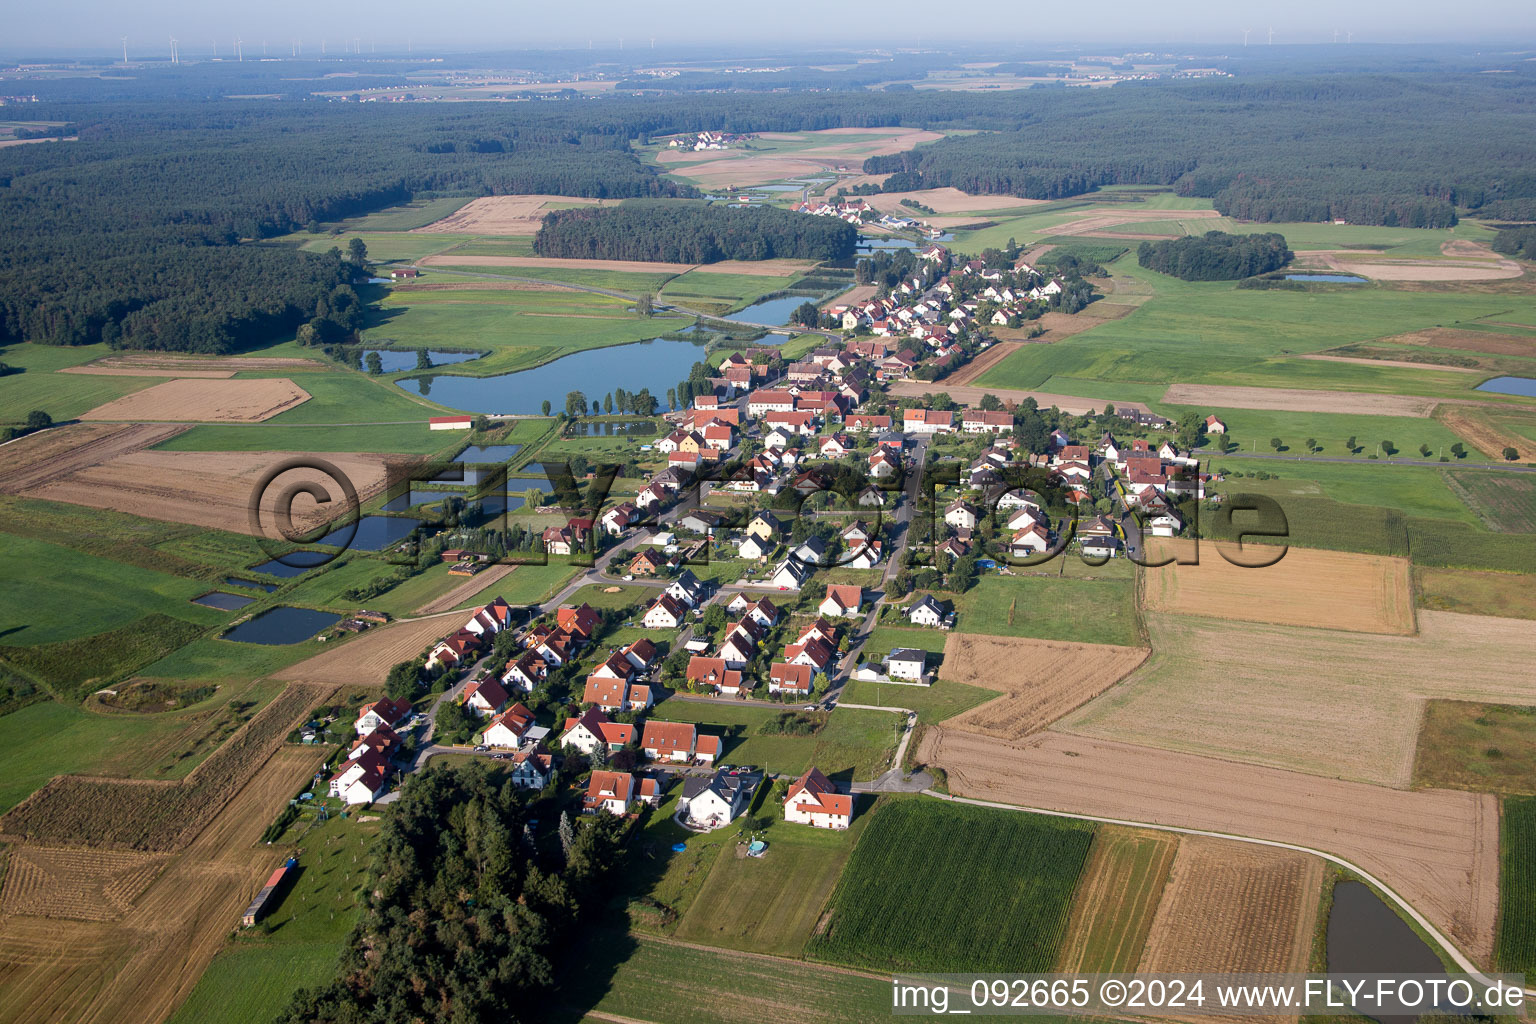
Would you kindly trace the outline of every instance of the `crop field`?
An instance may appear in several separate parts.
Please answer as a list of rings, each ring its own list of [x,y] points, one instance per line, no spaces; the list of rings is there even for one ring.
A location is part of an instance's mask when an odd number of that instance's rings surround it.
[[[1415,788],[1442,788],[1505,794],[1536,795],[1536,708],[1449,700],[1426,700],[1419,733],[1412,782]]]
[[[1467,470],[1448,474],[1448,483],[1486,523],[1490,529],[1503,533],[1536,533],[1536,480],[1529,475]]]
[[[328,642],[324,651],[276,672],[278,677],[307,683],[374,686],[383,684],[390,668],[403,661],[413,660],[434,643],[462,625],[464,616],[449,612],[432,617],[378,626],[334,646]]]
[[[1197,564],[1174,563],[1146,570],[1144,601],[1148,611],[1376,633],[1409,634],[1415,631],[1409,563],[1407,559],[1299,548],[1290,550],[1275,564],[1256,569],[1235,565],[1206,544]],[[1178,553],[1191,558],[1195,544],[1154,537],[1148,543],[1148,554],[1153,560]],[[1273,552],[1260,549],[1253,554],[1233,557],[1272,557]]]
[[[546,212],[550,210],[602,204],[602,200],[548,195],[499,195],[472,199],[466,203],[461,200],[440,219],[413,226],[415,230],[426,232],[473,235],[531,235],[536,233]]]
[[[676,939],[783,956],[798,956],[812,933],[850,855],[874,812],[869,809],[866,796],[853,825],[843,833],[783,822],[779,808],[767,804],[762,811],[777,818],[765,833],[772,855],[761,858],[747,858],[737,844],[726,844],[688,911],[674,933]]]
[[[778,706],[733,706],[673,699],[664,702],[651,713],[659,720],[697,723],[704,732],[724,735],[723,764],[753,764],[772,772],[797,776],[813,764],[831,778],[869,781],[889,768],[901,720],[898,715],[872,710],[841,709],[827,716],[827,724],[814,734],[805,736],[759,734],[761,726],[786,710]]]
[[[0,897],[0,914],[96,921],[119,920],[162,870],[168,855],[120,851],[99,851],[69,847],[53,848],[23,845],[12,850],[8,861],[4,890]]]
[[[219,422],[259,422],[267,420],[308,400],[310,394],[288,378],[269,378],[214,380],[177,378],[133,393],[81,414],[83,420]]]
[[[1137,968],[1175,856],[1181,841],[1173,834],[1101,824],[1095,832],[1086,867],[1078,884],[1057,970],[1067,973],[1132,972]]]
[[[335,225],[347,231],[365,232],[374,231],[407,231],[421,228],[446,218],[471,201],[466,197],[441,197],[443,198],[415,200],[369,213],[363,216],[344,219]]]
[[[1453,569],[1415,568],[1417,600],[1419,607],[1436,610],[1524,619],[1536,619],[1536,591],[1529,576],[1505,572],[1483,572]]]
[[[1491,957],[1498,902],[1498,815],[1494,796],[1442,790],[1412,792],[1132,745],[1047,732],[1015,744],[938,725],[925,730],[917,760],[946,770],[950,791],[967,797],[1135,821],[1217,831],[1314,847],[1343,857],[1383,880],[1477,960]],[[1366,734],[1370,726],[1360,726],[1350,741]],[[1280,678],[1299,678],[1294,668]]]
[[[1143,669],[1060,723],[1065,731],[1402,788],[1410,783],[1422,699],[1429,698],[1536,704],[1536,683],[1508,669],[1536,656],[1536,633],[1517,620],[1422,611],[1419,636],[1394,636],[1277,625],[1237,626],[1222,620],[1160,614],[1148,615],[1154,650]]]
[[[32,842],[77,844],[152,852],[176,850],[189,843],[262,766],[302,717],[328,694],[330,688],[294,684],[286,689],[184,780],[175,783],[60,776],[0,819],[0,832]]]
[[[873,970],[920,971],[1045,972],[1055,966],[1072,899],[1094,833],[1080,823],[920,798],[884,802],[874,813],[833,894],[826,923],[819,924],[806,950],[809,956]]]
[[[1147,657],[1146,649],[1027,639],[952,634],[945,647],[945,679],[1001,691],[1005,695],[963,713],[951,720],[951,727],[1002,739],[1017,740],[1043,728],[1104,692],[1137,667]]]
[[[186,427],[149,424],[91,424],[74,423],[31,434],[6,445],[4,466],[0,468],[0,492],[15,494],[66,475],[160,443],[183,431]]]
[[[20,1024],[64,1024],[92,1018],[133,1024],[161,1024],[191,991],[208,963],[225,943],[242,910],[279,859],[270,848],[256,843],[263,829],[310,777],[323,755],[318,749],[293,747],[262,755],[248,770],[249,781],[222,811],[207,807],[200,833],[180,855],[168,859],[167,866],[118,921],[85,921],[10,915],[0,906],[0,1022]],[[100,861],[110,869],[113,859]]]
[[[157,451],[137,451],[54,477],[25,491],[28,496],[120,511],[134,515],[253,535],[249,501],[264,474],[284,461],[304,456],[303,451],[275,451],[212,453]],[[331,453],[326,458],[351,480],[362,502],[385,489],[389,465],[400,462],[402,457],[350,453]],[[307,468],[287,471],[263,491],[262,522],[268,536],[276,537],[274,512],[278,493],[291,483],[313,481],[339,501],[338,484],[319,471]],[[333,515],[307,499],[293,503],[293,519],[301,530],[319,526]]]
[[[636,295],[659,292],[676,273],[669,271],[619,270],[585,266],[586,261],[565,261],[534,259],[530,252],[524,257],[528,262],[506,263],[497,255],[466,247],[434,258],[433,267],[440,267],[442,271],[476,275],[447,284],[439,280],[434,283],[395,288],[402,300],[419,291],[435,289],[462,291],[495,289],[559,291],[562,284],[599,288]],[[504,283],[485,280],[487,275],[509,278]],[[545,266],[541,264],[557,262],[563,265]],[[496,263],[486,262],[486,258],[496,258]]]
[[[1154,916],[1139,970],[1145,972],[1301,972],[1307,968],[1323,879],[1324,862],[1315,856],[1191,835],[1181,839],[1161,902]]]
[[[58,422],[73,418],[88,410],[159,382],[161,378],[109,375],[65,374],[62,370],[92,361],[110,351],[103,345],[74,347],[31,344],[16,344],[0,348],[0,360],[25,372],[0,375],[0,424],[21,423],[31,410],[44,409]]]
[[[1499,970],[1536,974],[1536,796],[1504,799],[1501,832],[1501,901],[1496,963]]]
[[[956,628],[960,633],[1075,641],[1087,643],[1132,646],[1141,643],[1136,604],[1134,576],[1124,559],[1116,559],[1102,567],[1089,567],[1074,557],[1067,557],[1064,564],[1053,561],[1044,571],[1015,568],[1015,576],[984,575],[971,590],[955,599]]]
[[[248,425],[200,424],[154,447],[162,451],[232,452],[266,452],[274,450],[302,450],[314,453],[371,451],[415,455],[441,455],[444,450],[443,432],[431,432],[426,419],[427,409],[421,409],[421,422],[364,424],[352,426],[321,424]]]

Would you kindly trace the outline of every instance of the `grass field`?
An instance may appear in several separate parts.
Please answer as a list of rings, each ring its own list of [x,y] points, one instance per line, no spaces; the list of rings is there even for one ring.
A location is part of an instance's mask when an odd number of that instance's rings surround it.
[[[32,410],[45,410],[55,421],[70,419],[100,405],[164,381],[163,377],[111,376],[56,373],[61,369],[80,365],[110,353],[105,345],[81,346],[51,346],[23,343],[0,347],[0,361],[23,372],[0,375],[0,425],[23,422]]]
[[[883,803],[874,814],[833,895],[829,922],[813,936],[806,952],[812,957],[874,970],[1022,972],[1049,971],[1055,966],[1072,899],[1093,835],[1091,827],[1062,820],[912,797]]]
[[[675,275],[663,272],[651,273],[573,267],[541,267],[514,265],[496,266],[443,264],[439,269],[434,262],[434,270],[517,279],[522,278],[599,288],[636,295],[659,292]],[[494,245],[467,245],[446,255],[481,255],[534,256],[531,246],[508,245],[499,239]],[[399,293],[402,299],[408,299],[414,293],[408,291]]]
[[[440,413],[435,405],[407,396],[405,391],[382,378],[376,379],[356,373],[297,374],[294,379],[312,396],[310,400],[261,424],[268,450],[302,450],[316,441],[316,430],[286,430],[291,426],[322,424],[328,427],[339,425],[407,423],[414,425]]]
[[[471,197],[445,197],[441,198],[417,200],[372,212],[363,216],[345,219],[332,226],[339,227],[348,232],[394,232],[409,231],[423,227],[449,216],[471,201]]]
[[[1137,967],[1178,846],[1178,838],[1170,834],[1105,825],[1096,829],[1086,865],[1075,893],[1071,916],[1057,969],[1068,973],[1133,972]]]
[[[337,959],[358,917],[368,863],[368,846],[380,826],[337,817],[316,826],[301,837],[289,855],[298,857],[299,873],[281,902],[257,928],[241,932],[211,964],[172,1019],[170,1024],[241,1024],[272,1019],[283,1010],[299,987],[322,984],[334,975]]]
[[[1417,788],[1444,788],[1508,794],[1536,794],[1536,707],[1443,700],[1428,700],[1419,732],[1413,772],[1413,785]]]
[[[1448,483],[1482,519],[1490,529],[1503,533],[1536,533],[1536,480],[1528,475],[1467,470],[1450,474]]]
[[[1507,798],[1503,803],[1500,850],[1500,911],[1495,960],[1500,970],[1536,974],[1536,797]]]
[[[1456,521],[1475,528],[1482,527],[1479,518],[1448,485],[1446,472],[1436,468],[1392,465],[1373,460],[1357,464],[1298,462],[1213,455],[1208,462],[1212,469],[1229,474],[1221,489],[1226,493],[1258,493],[1276,498],[1285,510],[1294,497],[1325,497],[1337,502],[1393,509],[1406,515]],[[1258,480],[1252,474],[1266,472],[1276,479]],[[1514,474],[1497,474],[1508,478]]]
[[[959,633],[1010,636],[1132,646],[1141,643],[1135,600],[1134,567],[1118,558],[1101,567],[1089,567],[1076,558],[1062,558],[1051,565],[1066,575],[983,576],[971,590],[955,599],[956,629]]]
[[[941,722],[1000,695],[998,691],[941,679],[928,687],[882,684],[866,681],[852,680],[845,685],[840,700],[845,703],[909,709],[917,712],[919,721],[927,723]]]
[[[826,726],[811,736],[760,735],[759,728],[782,712],[783,708],[743,706],[744,707],[673,699],[664,702],[652,712],[656,720],[697,723],[703,731],[725,735],[722,764],[753,764],[771,772],[798,775],[813,765],[829,776],[840,780],[869,781],[889,767],[901,716],[878,711],[838,709],[829,715]]]
[[[688,912],[673,934],[680,940],[786,956],[799,956],[871,815],[868,796],[849,830],[837,832],[784,822],[778,807],[766,806],[762,812],[774,819],[763,835],[769,845],[769,853],[761,858],[739,857],[735,842],[726,844]]]
[[[1470,614],[1493,615],[1511,618],[1536,619],[1536,589],[1530,576],[1503,572],[1481,572],[1464,570],[1425,568],[1415,569],[1415,589],[1419,607]]]
[[[403,231],[370,231],[366,232],[350,231],[337,236],[297,233],[271,239],[268,244],[296,245],[305,251],[324,252],[338,246],[345,253],[352,237],[360,237],[367,246],[369,259],[373,261],[409,263],[427,256],[438,254],[470,240],[475,236]]]
[[[1221,409],[1157,403],[1158,412],[1177,422],[1186,411],[1218,415],[1228,426],[1228,433],[1209,438],[1200,455],[1220,460],[1223,440],[1236,448],[1235,454],[1248,453],[1309,455],[1304,443],[1309,437],[1317,442],[1315,454],[1333,458],[1353,458],[1369,463],[1387,458],[1380,443],[1388,440],[1402,457],[1423,460],[1419,446],[1429,444],[1434,459],[1451,454],[1451,446],[1461,441],[1469,449],[1469,458],[1482,460],[1478,448],[1434,418],[1246,409]],[[1277,436],[1283,441],[1278,453],[1270,442]],[[1357,440],[1354,452],[1345,443],[1352,435]],[[1333,465],[1313,463],[1304,465]]]
[[[135,516],[115,511],[34,499],[0,496],[0,530],[12,537],[22,537],[161,574],[190,576],[267,559],[253,537]]]

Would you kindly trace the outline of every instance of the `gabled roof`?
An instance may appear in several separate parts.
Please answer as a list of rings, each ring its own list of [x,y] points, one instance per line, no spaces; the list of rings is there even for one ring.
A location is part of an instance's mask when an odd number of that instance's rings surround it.
[[[813,676],[813,670],[810,666],[802,665],[793,665],[786,662],[778,662],[771,665],[770,670],[770,679],[781,687],[808,692],[811,688]]]
[[[682,620],[687,613],[687,605],[668,594],[664,593],[647,610],[647,614],[659,607],[675,619]]]
[[[697,734],[695,726],[690,723],[679,723],[650,720],[645,723],[640,743],[641,749],[663,752],[679,751],[689,753],[693,752]]]
[[[815,767],[811,767],[789,788],[786,799],[791,801],[802,793],[806,793],[813,797],[820,813],[852,817],[853,799],[850,794],[839,794],[831,782]]]
[[[862,587],[855,585],[832,585],[828,584],[826,594],[826,599],[832,599],[841,607],[845,609],[857,609],[862,603]]]
[[[567,606],[557,609],[556,619],[557,625],[586,639],[590,638],[600,622],[600,615],[587,604],[574,607]]]
[[[508,694],[499,681],[491,676],[483,680],[469,683],[464,692],[464,700],[467,704],[478,693],[492,709],[501,707],[508,700]]]

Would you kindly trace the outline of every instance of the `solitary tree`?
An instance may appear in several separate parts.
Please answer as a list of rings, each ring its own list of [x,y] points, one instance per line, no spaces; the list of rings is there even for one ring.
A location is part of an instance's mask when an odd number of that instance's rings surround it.
[[[1308,437],[1305,442],[1305,446],[1309,452],[1313,452],[1317,451],[1317,443],[1315,438]]]
[[[542,414],[547,417],[551,414],[552,408],[552,404],[549,399],[544,399],[541,407],[542,411]]]
[[[1506,446],[1502,450],[1503,458],[1507,461],[1514,461],[1518,459],[1519,453],[1515,447]]]
[[[1270,440],[1270,445],[1278,452],[1283,446],[1283,442],[1281,438],[1277,437],[1272,437]]]
[[[366,365],[368,373],[375,375],[383,373],[381,357],[377,351],[369,351],[366,357]]]
[[[638,315],[642,317],[652,317],[654,314],[654,304],[652,294],[646,293],[639,296],[635,304],[635,310]]]
[[[558,834],[564,854],[568,857],[575,843],[575,833],[569,817],[568,812],[562,811],[558,826]]]
[[[416,353],[416,369],[423,370],[432,368],[431,356],[426,348],[419,348]]]
[[[1346,440],[1346,449],[1352,453],[1356,451],[1358,447],[1356,436],[1352,435]]]
[[[1432,453],[1431,447],[1426,443],[1420,445],[1420,449],[1419,449],[1421,456],[1428,458]]]
[[[1390,440],[1383,440],[1381,443],[1381,448],[1384,454],[1390,456],[1396,452],[1396,448]]]
[[[1466,452],[1465,446],[1461,442],[1456,442],[1451,446],[1450,451],[1457,458],[1461,458],[1465,456]]]
[[[34,410],[28,413],[25,423],[27,430],[38,430],[45,429],[51,426],[53,422],[50,415],[44,411],[40,410]]]

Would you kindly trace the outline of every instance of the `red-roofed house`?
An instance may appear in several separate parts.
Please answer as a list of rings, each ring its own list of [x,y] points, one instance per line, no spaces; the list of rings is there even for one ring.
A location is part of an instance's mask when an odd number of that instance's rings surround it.
[[[386,697],[364,707],[355,723],[355,731],[358,736],[364,736],[383,725],[395,729],[411,713],[411,703]]]
[[[862,603],[862,588],[857,585],[828,585],[825,599],[818,607],[819,614],[835,617],[857,617]]]
[[[903,428],[905,432],[915,434],[933,434],[953,431],[953,412],[928,409],[905,409],[903,416]]]
[[[1002,410],[993,411],[975,410],[966,410],[962,420],[962,431],[969,434],[984,433],[1000,434],[1013,429],[1013,418],[1011,414]]]
[[[582,642],[589,641],[601,622],[599,614],[587,604],[574,607],[567,606],[557,609],[556,618],[557,626],[579,637]]]
[[[592,771],[589,785],[583,804],[583,813],[595,813],[604,812],[620,815],[627,814],[635,797],[635,778],[628,773],[607,771]]]
[[[464,691],[464,705],[478,716],[491,715],[498,713],[508,700],[508,694],[499,681],[494,678],[471,682]]]
[[[773,694],[784,692],[799,695],[807,695],[811,692],[814,672],[810,666],[782,662],[771,665],[770,672],[769,692]]]
[[[577,750],[585,754],[590,754],[602,744],[610,751],[620,750],[635,738],[636,730],[635,725],[613,722],[603,710],[595,707],[589,709],[578,718],[567,719],[559,740],[561,746]]]
[[[533,712],[520,702],[493,718],[483,735],[483,742],[489,746],[515,748],[521,745],[523,738],[534,723]]]
[[[851,795],[838,793],[832,783],[818,769],[811,767],[790,787],[785,803],[785,821],[838,830],[847,829],[851,823],[854,799]]]
[[[596,705],[609,712],[618,713],[640,708],[649,708],[652,703],[652,695],[649,686],[631,684],[625,680],[592,676],[588,676],[581,702]]]
[[[719,692],[734,696],[741,691],[743,681],[741,671],[728,669],[724,659],[695,656],[690,659],[685,675],[689,682],[700,686],[713,688]]]

